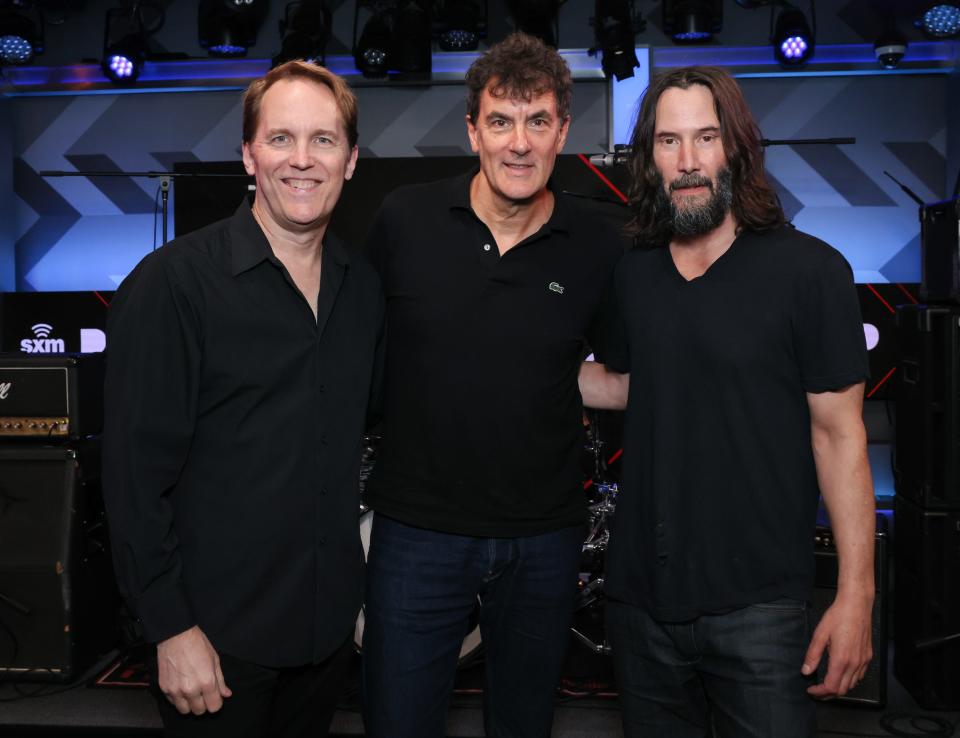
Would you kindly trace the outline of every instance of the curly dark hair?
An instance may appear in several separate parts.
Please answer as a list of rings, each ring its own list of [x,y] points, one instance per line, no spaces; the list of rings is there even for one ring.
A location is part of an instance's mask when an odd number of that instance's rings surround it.
[[[556,50],[547,46],[540,39],[516,31],[491,47],[470,66],[465,78],[468,91],[467,100],[467,111],[471,121],[476,122],[479,113],[480,99],[484,90],[489,88],[493,96],[527,100],[548,92],[554,93],[560,118],[569,117],[573,84],[569,66]]]
[[[662,94],[669,88],[689,89],[692,85],[702,85],[712,93],[720,126],[723,149],[732,180],[732,198],[731,209],[739,230],[764,231],[784,225],[786,219],[777,195],[767,180],[764,170],[764,158],[759,128],[738,84],[726,71],[716,67],[692,66],[673,70],[655,79],[645,93],[631,138],[631,152],[628,164],[632,182],[628,200],[634,215],[626,227],[640,244],[655,246],[667,244],[672,236],[670,223],[658,218],[656,188],[663,188],[663,180],[654,162],[653,155],[657,105]]]

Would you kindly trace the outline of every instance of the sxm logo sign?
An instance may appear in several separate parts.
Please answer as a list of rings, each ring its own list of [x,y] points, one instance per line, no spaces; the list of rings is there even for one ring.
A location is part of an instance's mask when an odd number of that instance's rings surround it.
[[[65,352],[65,345],[63,339],[49,337],[54,328],[49,324],[43,323],[38,323],[30,327],[35,337],[21,340],[20,345],[21,351],[27,353],[61,353]]]

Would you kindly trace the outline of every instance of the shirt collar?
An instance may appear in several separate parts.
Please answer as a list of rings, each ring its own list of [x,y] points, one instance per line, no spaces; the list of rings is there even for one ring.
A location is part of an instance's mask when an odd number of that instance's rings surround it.
[[[231,240],[231,259],[232,275],[236,276],[256,266],[265,260],[269,261],[279,266],[279,261],[274,254],[262,229],[253,216],[251,204],[246,198],[232,216],[229,228]],[[350,258],[342,241],[330,232],[329,226],[323,238],[324,264],[329,259],[344,267],[349,266]]]
[[[466,173],[454,178],[452,185],[447,191],[449,195],[448,206],[451,209],[467,210],[473,213],[470,201],[470,188],[472,180],[480,171],[479,165]],[[547,186],[554,195],[554,206],[553,211],[544,228],[550,231],[556,231],[571,232],[568,210],[564,205],[565,196],[556,183],[552,174],[548,181]]]

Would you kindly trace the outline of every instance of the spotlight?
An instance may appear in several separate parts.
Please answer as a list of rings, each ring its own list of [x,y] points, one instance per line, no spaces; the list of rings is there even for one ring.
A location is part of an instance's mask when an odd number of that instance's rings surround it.
[[[147,48],[142,21],[138,9],[117,8],[106,11],[101,67],[105,75],[115,84],[132,84],[139,78],[147,52]]]
[[[358,41],[356,33],[359,10],[362,3],[358,0],[355,7],[353,53],[356,66],[361,72],[364,77],[373,78],[386,77],[391,61],[392,33],[391,26],[391,19],[386,9],[376,4],[371,6],[372,16],[366,21]]]
[[[431,47],[432,27],[430,12],[431,8],[429,0],[400,0],[397,7],[393,38],[393,61],[392,68],[396,70],[398,77],[408,79],[429,77],[432,70],[432,51]]]
[[[894,69],[898,67],[907,50],[908,44],[906,38],[900,33],[894,29],[889,29],[880,35],[874,45],[874,51],[878,62],[883,69]]]
[[[515,29],[541,39],[546,45],[557,48],[558,44],[558,22],[559,0],[507,0],[507,9],[513,19]]]
[[[281,45],[280,51],[272,60],[272,68],[293,59],[298,59],[325,64],[325,48],[331,33],[331,12],[324,0],[300,0],[286,4],[284,19],[280,21]]]
[[[198,33],[200,47],[207,49],[210,56],[221,57],[230,57],[245,56],[248,49],[256,44],[257,30],[262,22],[268,7],[268,0],[200,0],[198,8]]]
[[[29,64],[35,55],[43,52],[44,40],[43,16],[34,6],[30,6],[33,10],[33,18],[23,3],[14,3],[6,6],[0,4],[0,51],[0,65],[22,65]]]
[[[800,66],[805,64],[813,55],[815,48],[814,34],[803,13],[795,7],[785,4],[781,10],[776,22],[773,36],[771,40],[775,56],[782,66]]]
[[[670,35],[675,43],[699,43],[711,41],[714,35],[722,29],[723,19],[723,0],[663,0],[663,30]]]
[[[439,46],[442,51],[472,51],[477,50],[481,35],[485,35],[486,19],[486,0],[483,1],[483,9],[479,0],[444,0],[440,12],[440,23]]]
[[[920,23],[925,34],[933,38],[948,38],[960,34],[960,7],[952,3],[934,5],[925,12]]]
[[[601,51],[601,65],[604,75],[608,78],[612,76],[618,81],[634,75],[633,69],[639,64],[635,51],[635,37],[642,22],[635,18],[633,3],[627,0],[596,0],[594,25],[597,45]]]

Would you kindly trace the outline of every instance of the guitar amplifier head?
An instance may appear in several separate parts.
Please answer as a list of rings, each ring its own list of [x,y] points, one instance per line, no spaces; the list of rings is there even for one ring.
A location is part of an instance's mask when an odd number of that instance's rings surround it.
[[[0,357],[0,438],[21,438],[47,441],[80,438],[101,432],[103,419],[103,388],[104,362],[102,354],[57,354],[40,356],[18,353],[2,353]]]

